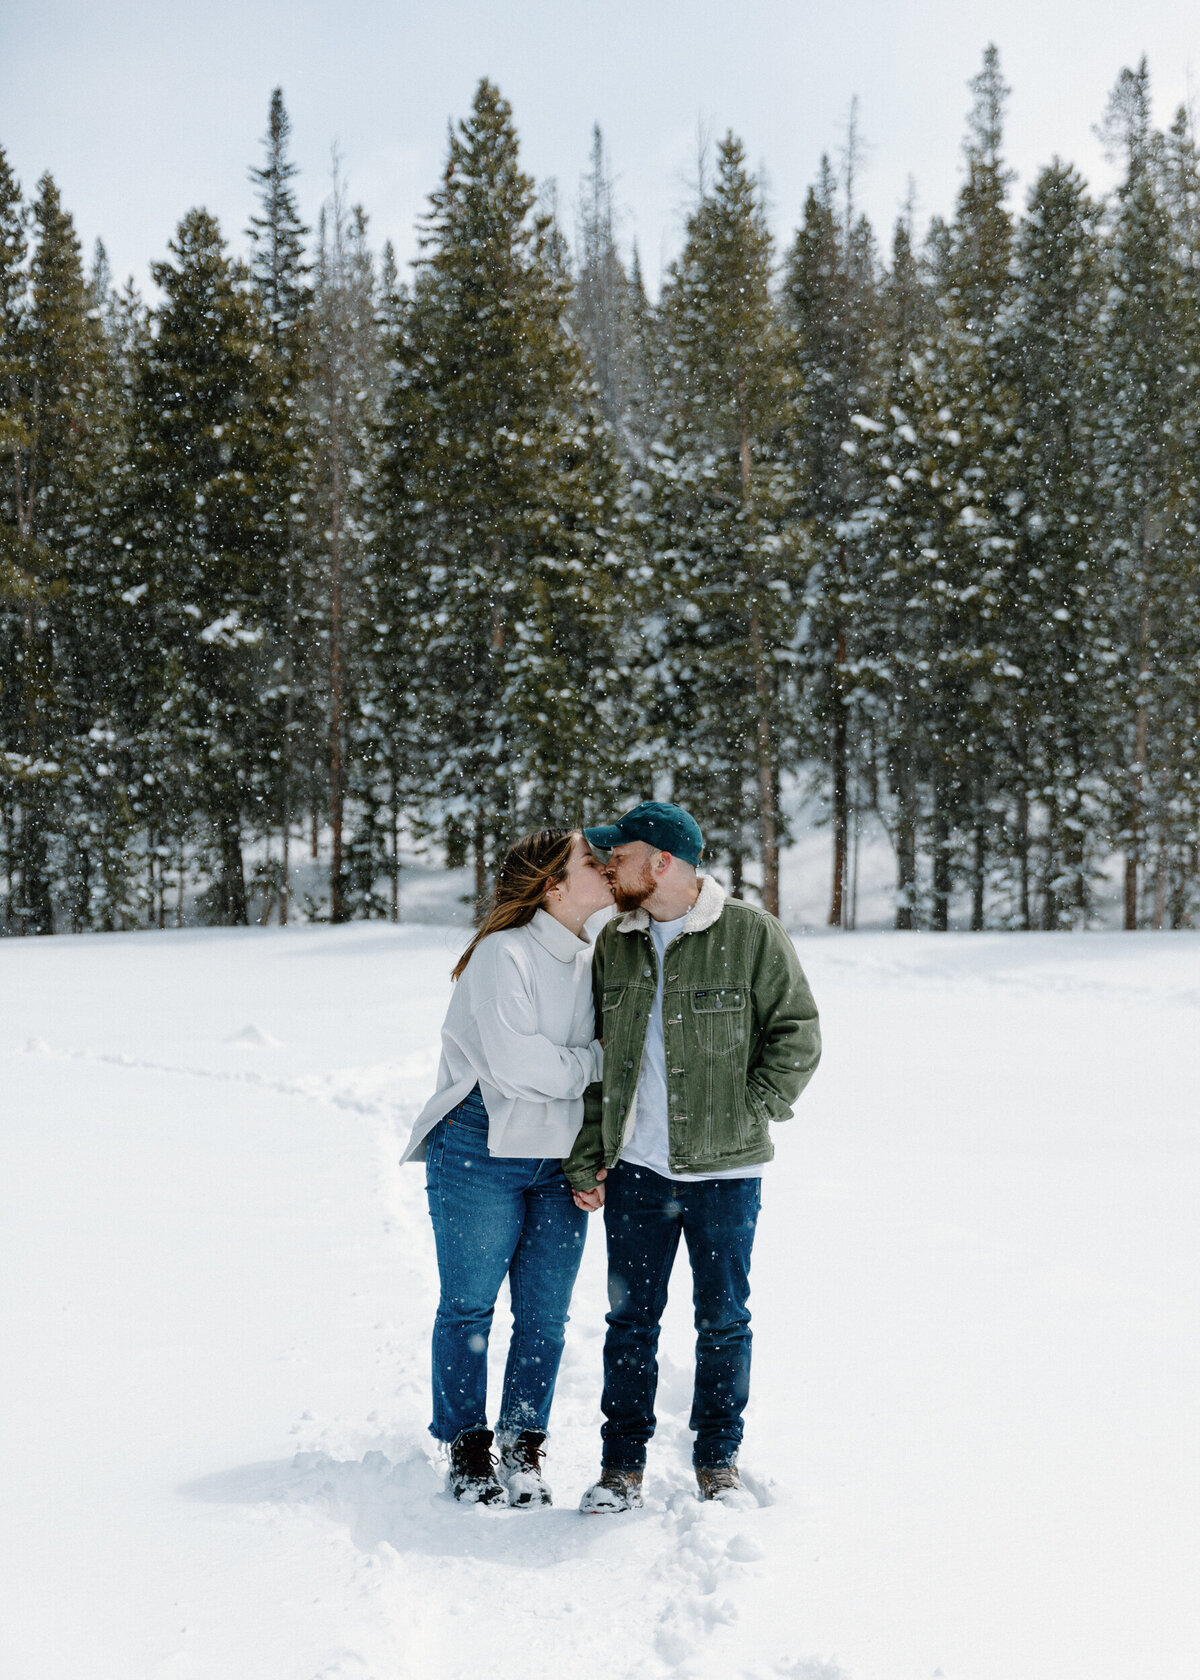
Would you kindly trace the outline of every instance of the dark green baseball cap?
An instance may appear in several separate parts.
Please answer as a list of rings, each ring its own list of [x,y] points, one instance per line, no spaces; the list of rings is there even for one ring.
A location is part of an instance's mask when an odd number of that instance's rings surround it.
[[[594,851],[608,852],[620,844],[639,840],[693,865],[699,864],[704,842],[702,831],[692,817],[677,804],[645,801],[613,823],[583,829],[584,838]]]

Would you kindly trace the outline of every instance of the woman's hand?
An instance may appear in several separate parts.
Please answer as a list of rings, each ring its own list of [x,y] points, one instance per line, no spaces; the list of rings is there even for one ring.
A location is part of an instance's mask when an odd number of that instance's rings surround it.
[[[603,1205],[605,1193],[603,1182],[607,1175],[607,1170],[602,1168],[597,1171],[596,1176],[597,1183],[596,1188],[585,1191],[573,1190],[572,1194],[575,1205],[583,1211],[590,1213],[595,1211]]]

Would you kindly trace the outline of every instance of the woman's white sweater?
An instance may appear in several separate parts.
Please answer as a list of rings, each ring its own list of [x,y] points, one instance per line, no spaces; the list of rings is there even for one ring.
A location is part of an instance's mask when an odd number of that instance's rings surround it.
[[[601,1077],[603,1051],[595,1035],[591,972],[592,947],[540,908],[526,926],[490,934],[479,943],[454,989],[442,1031],[442,1052],[435,1093],[416,1121],[401,1161],[423,1157],[427,1133],[478,1084],[489,1116],[488,1147],[492,1156],[555,1158],[568,1155],[582,1124],[584,1088]]]

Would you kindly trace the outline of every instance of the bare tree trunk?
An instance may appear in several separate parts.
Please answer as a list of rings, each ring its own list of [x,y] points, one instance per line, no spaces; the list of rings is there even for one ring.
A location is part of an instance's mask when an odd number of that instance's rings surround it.
[[[475,921],[477,926],[482,921],[486,905],[488,890],[486,847],[486,838],[482,814],[477,811],[473,831],[474,886],[475,890]]]
[[[221,904],[223,925],[244,926],[248,924],[248,910],[241,839],[237,821],[225,814],[219,820],[219,836],[221,879]]]
[[[898,930],[912,930],[915,925],[916,899],[916,792],[910,745],[904,743],[894,776],[897,802],[896,852],[897,856],[897,897],[894,926]]]
[[[983,931],[985,918],[986,857],[986,829],[982,813],[977,812],[974,828],[973,846],[971,931]]]
[[[336,400],[331,406],[332,413],[330,435],[332,473],[330,615],[330,797],[332,832],[332,850],[330,870],[330,913],[332,923],[345,921],[343,866],[344,785],[343,748],[342,545],[342,467],[340,427]]]
[[[951,888],[950,845],[949,826],[944,807],[945,791],[939,780],[935,780],[933,792],[934,804],[931,839],[932,861],[932,926],[935,931],[948,931]]]
[[[851,829],[852,833],[851,848],[849,911],[847,926],[852,932],[857,926],[857,914],[860,842],[861,836],[861,801],[856,797],[853,803]]]
[[[265,877],[263,883],[263,904],[258,920],[259,925],[264,927],[269,925],[271,913],[273,907],[274,889],[269,873]]]
[[[288,925],[290,905],[290,848],[292,813],[292,741],[294,717],[295,647],[293,553],[291,540],[292,522],[289,516],[289,542],[286,563],[288,570],[286,582],[287,690],[285,698],[281,800],[281,863],[279,925]]]
[[[843,703],[842,670],[846,660],[846,634],[844,626],[839,625],[836,632],[835,653],[831,690],[832,712],[831,751],[833,854],[833,877],[828,926],[843,927],[845,918],[845,892],[847,869],[848,809],[847,725],[845,707]]]
[[[1133,771],[1124,876],[1124,927],[1126,931],[1136,930],[1139,923],[1139,867],[1144,836],[1143,809],[1148,749],[1148,712],[1145,695],[1145,686],[1148,678],[1147,657],[1149,628],[1147,608],[1143,586],[1138,619],[1138,694],[1135,724],[1135,762]],[[1146,521],[1144,517],[1141,531],[1143,579],[1145,565]]]
[[[751,567],[750,644],[756,702],[755,737],[762,865],[762,891],[764,908],[777,917],[780,909],[778,843],[771,717],[771,695],[765,657],[757,562]],[[752,502],[753,488],[751,442],[745,423],[740,428],[740,470],[743,505],[749,509]],[[738,386],[739,407],[744,402],[744,379],[739,375]]]
[[[1028,931],[1032,928],[1030,890],[1030,848],[1028,791],[1022,786],[1017,797],[1017,836],[1019,867],[1020,917],[1022,929]]]
[[[391,779],[391,919],[395,923],[400,920],[399,909],[400,858],[399,849],[399,797],[398,778],[393,765]]]
[[[751,607],[750,634],[756,697],[756,749],[763,879],[762,886],[764,907],[773,915],[779,915],[779,870],[770,720],[770,697],[765,669],[759,602],[756,594]]]

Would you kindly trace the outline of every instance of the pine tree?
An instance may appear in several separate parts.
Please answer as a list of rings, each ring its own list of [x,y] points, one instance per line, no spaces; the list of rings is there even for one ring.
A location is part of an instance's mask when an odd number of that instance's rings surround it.
[[[36,587],[18,518],[14,474],[25,435],[21,409],[21,379],[25,358],[26,248],[25,212],[20,187],[0,149],[0,448],[6,468],[0,479],[0,630],[3,640],[3,656],[0,660],[0,739],[4,749],[0,767],[6,883],[5,928],[10,932],[24,927],[17,913],[15,881],[19,881],[20,794],[29,757],[22,749],[29,724],[23,682],[14,678],[28,636],[27,627],[36,599]]]
[[[277,694],[282,691],[281,732],[270,798],[282,842],[277,878],[280,924],[289,922],[291,896],[290,846],[298,801],[306,788],[304,740],[312,741],[317,732],[311,651],[303,631],[309,617],[305,570],[306,511],[303,503],[311,467],[307,430],[311,288],[305,240],[309,232],[299,213],[293,181],[298,171],[290,156],[291,126],[280,87],[270,96],[264,162],[249,172],[258,192],[260,212],[250,218],[251,271],[258,293],[272,366],[271,381],[277,393],[272,412],[275,494],[281,529],[281,634],[277,651]],[[269,899],[276,873],[268,866],[263,888]]]
[[[510,108],[491,82],[483,81],[469,116],[450,136],[447,165],[426,222],[425,249],[395,348],[396,376],[389,402],[382,496],[387,552],[379,567],[390,635],[410,651],[402,668],[412,686],[427,786],[471,836],[481,896],[494,847],[522,825],[574,817],[612,795],[621,778],[621,742],[613,714],[624,693],[611,634],[621,570],[616,469],[606,430],[592,409],[578,349],[566,330],[567,281],[555,254],[559,243],[549,218],[534,213],[534,185],[521,169]]]
[[[929,628],[919,598],[909,595],[907,581],[921,562],[920,549],[900,534],[906,512],[891,481],[893,464],[888,451],[889,424],[857,413],[840,447],[857,465],[857,504],[847,523],[858,586],[855,598],[857,643],[854,673],[862,712],[871,725],[891,804],[891,832],[896,859],[895,927],[904,930],[919,926],[921,912],[917,865],[924,798],[930,786],[930,756],[924,716],[929,664]],[[906,407],[926,408],[924,372],[936,332],[936,313],[924,269],[912,245],[911,204],[894,228],[892,262],[879,287],[878,410],[893,426],[909,426]],[[900,516],[893,529],[879,530],[891,516]]]
[[[854,220],[853,201],[856,144],[852,131],[847,153],[844,213],[839,213],[835,178],[828,159],[823,159],[819,183],[808,193],[803,220],[789,255],[783,299],[798,342],[797,362],[806,397],[799,433],[804,512],[812,528],[816,561],[807,592],[810,630],[807,690],[816,729],[811,747],[830,769],[834,861],[829,925],[846,925],[851,911],[846,886],[849,855],[851,777],[855,755],[852,724],[855,627],[851,610],[857,592],[844,525],[858,497],[854,458],[843,446],[851,436],[851,415],[873,405],[875,398],[878,315],[873,238],[866,220]]]
[[[668,725],[667,750],[679,783],[706,811],[713,841],[729,855],[737,886],[751,821],[757,832],[764,905],[778,914],[779,782],[781,752],[788,739],[787,701],[800,569],[793,456],[794,349],[771,294],[774,254],[756,183],[746,170],[741,143],[729,134],[719,148],[715,179],[688,219],[683,251],[670,270],[661,305],[670,412],[655,457],[657,573],[666,616],[661,664],[663,724]]]
[[[4,523],[11,581],[7,594],[18,611],[5,613],[6,668],[12,673],[5,733],[15,745],[15,863],[22,903],[10,908],[33,933],[55,931],[57,883],[66,883],[74,926],[87,925],[88,909],[72,880],[80,854],[85,853],[90,803],[88,736],[101,703],[100,637],[113,610],[99,525],[108,442],[105,423],[103,334],[84,279],[79,243],[51,176],[43,176],[30,215],[34,238],[23,294],[15,266],[6,268],[6,435],[10,462]],[[12,237],[5,243],[14,256],[20,243]]]
[[[172,259],[154,264],[154,278],[163,295],[140,372],[138,393],[139,581],[155,619],[160,682],[159,749],[173,776],[157,820],[179,845],[196,818],[213,877],[207,912],[222,924],[245,923],[248,909],[243,853],[246,834],[269,826],[270,749],[277,736],[276,721],[262,703],[272,641],[282,627],[271,619],[278,600],[280,530],[270,511],[273,476],[270,369],[261,353],[258,311],[247,273],[229,262],[216,221],[203,209],[186,215],[170,247]]]
[[[937,820],[940,832],[957,827],[967,842],[966,874],[971,890],[971,928],[983,928],[990,856],[1004,827],[1004,806],[1015,737],[1009,703],[1021,674],[1009,651],[1020,589],[1012,557],[1016,539],[1011,515],[1016,487],[1012,454],[1015,398],[1005,313],[1012,295],[1013,221],[1006,202],[1011,175],[1002,158],[1003,118],[1009,91],[1001,76],[998,51],[990,45],[970,86],[973,98],[965,147],[966,175],[941,262],[942,304],[946,325],[939,341],[952,405],[971,427],[975,456],[967,470],[984,490],[975,512],[978,584],[960,621],[962,641],[952,655],[972,670],[972,705],[959,719],[953,750],[963,769],[942,779],[940,792],[953,798],[953,807]]]
[[[1115,653],[1110,690],[1110,779],[1118,841],[1125,854],[1124,923],[1131,930],[1141,924],[1143,882],[1154,849],[1166,863],[1171,825],[1171,673],[1178,665],[1171,646],[1177,621],[1189,622],[1192,540],[1180,491],[1190,472],[1188,422],[1196,365],[1186,346],[1194,340],[1161,184],[1162,143],[1151,127],[1149,73],[1144,59],[1136,71],[1123,70],[1110,101],[1104,133],[1124,164],[1106,248],[1107,300],[1102,322],[1100,444],[1105,505],[1107,571],[1112,580]]]
[[[616,239],[613,182],[599,125],[594,128],[591,167],[582,184],[579,220],[577,276],[568,314],[596,383],[599,409],[618,442],[625,460],[637,471],[644,465],[653,429],[653,333],[648,305],[635,252],[633,274],[627,273]]]
[[[862,594],[871,603],[859,662],[882,688],[888,706],[886,751],[898,785],[900,844],[909,843],[902,825],[927,829],[931,868],[930,925],[940,932],[949,927],[953,812],[970,813],[994,674],[1008,674],[994,646],[980,636],[980,626],[997,616],[1000,600],[995,574],[980,549],[991,528],[984,484],[975,465],[983,446],[978,414],[965,404],[959,408],[936,349],[910,354],[889,382],[886,419],[857,415],[858,455],[867,480],[864,503],[855,518],[864,552]],[[914,868],[901,865],[898,922],[910,926],[917,906]],[[917,787],[925,787],[925,814],[917,818]]]
[[[1159,733],[1162,771],[1152,908],[1154,926],[1191,926],[1200,887],[1200,777],[1196,749],[1200,734],[1200,569],[1196,556],[1196,540],[1200,530],[1200,463],[1193,443],[1200,430],[1200,152],[1190,109],[1181,107],[1165,137],[1161,192],[1171,226],[1178,353],[1174,420],[1170,432],[1176,516],[1168,611],[1161,617],[1162,719]]]
[[[1023,674],[1013,710],[1017,736],[1010,766],[1016,805],[1013,833],[1018,870],[1016,919],[1021,927],[1055,928],[1088,918],[1103,833],[1104,701],[1108,631],[1096,493],[1097,320],[1102,300],[1096,212],[1075,169],[1057,160],[1037,178],[1017,240],[1017,278],[1008,321],[1017,401],[1013,465],[1018,536],[1015,573],[1020,579],[1011,651]],[[1036,814],[1040,825],[1041,865],[1034,869],[1032,825]]]
[[[360,705],[369,701],[369,676],[363,665],[362,640],[369,624],[368,552],[371,538],[367,487],[377,474],[378,441],[386,390],[385,351],[373,260],[367,246],[365,213],[346,204],[339,174],[335,174],[333,195],[320,216],[311,329],[312,384],[309,423],[314,455],[309,521],[315,547],[316,623],[323,647],[326,759],[325,799],[331,822],[330,915],[335,922],[375,905],[374,881],[382,863],[377,805],[379,738]],[[346,880],[345,837],[347,792],[353,775],[362,807],[352,884]]]

